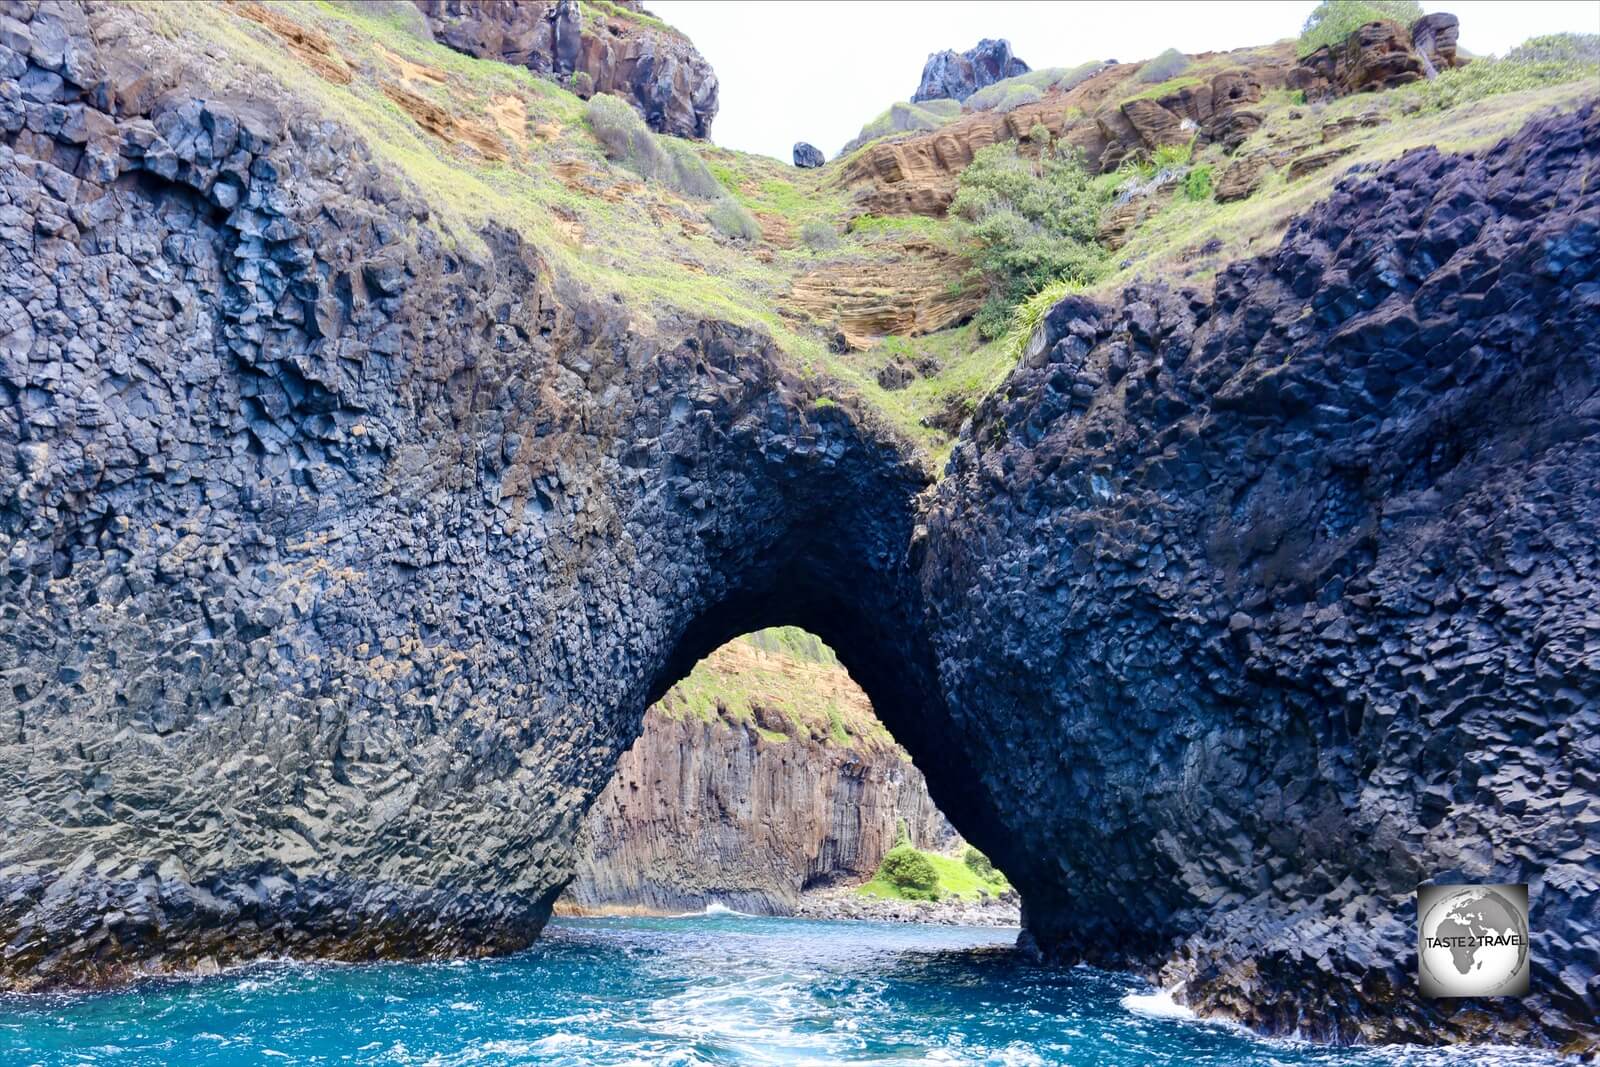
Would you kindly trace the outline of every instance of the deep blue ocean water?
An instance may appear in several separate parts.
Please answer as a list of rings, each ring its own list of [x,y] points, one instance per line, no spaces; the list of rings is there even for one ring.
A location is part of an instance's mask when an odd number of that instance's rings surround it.
[[[1160,1015],[1163,1000],[1136,979],[1086,969],[1050,970],[1027,965],[1010,948],[1015,931],[715,916],[556,921],[536,948],[505,959],[417,964],[341,965],[263,962],[218,977],[153,981],[116,994],[0,998],[0,1064],[231,1065],[239,1064],[608,1065],[996,1064],[1149,1065],[1517,1065],[1549,1062],[1514,1050],[1338,1049],[1253,1037],[1235,1028]]]

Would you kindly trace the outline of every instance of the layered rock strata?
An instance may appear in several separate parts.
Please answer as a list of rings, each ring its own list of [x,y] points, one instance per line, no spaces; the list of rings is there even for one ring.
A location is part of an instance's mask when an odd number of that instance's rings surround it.
[[[1441,12],[1426,15],[1408,27],[1391,20],[1379,20],[1361,25],[1337,46],[1325,45],[1300,60],[1288,78],[1291,87],[1303,90],[1308,101],[1319,101],[1354,93],[1387,90],[1435,76],[1439,71],[1464,64],[1455,48],[1460,26],[1457,17]]]
[[[621,12],[609,15],[596,4],[585,7],[574,0],[415,0],[436,40],[466,54],[506,62],[557,78],[582,97],[608,92],[631,102],[656,132],[707,140],[718,108],[718,84],[714,71],[688,40],[645,15],[638,0],[624,0],[614,5]]]

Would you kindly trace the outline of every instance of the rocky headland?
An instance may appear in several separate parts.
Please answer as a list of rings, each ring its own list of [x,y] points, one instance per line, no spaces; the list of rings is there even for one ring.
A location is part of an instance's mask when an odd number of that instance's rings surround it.
[[[533,940],[575,872],[578,831],[658,699],[729,638],[771,625],[803,626],[835,648],[954,826],[1008,874],[1023,898],[1024,943],[1052,961],[1122,965],[1174,986],[1186,1004],[1267,1031],[1341,1040],[1500,1040],[1590,1052],[1600,1046],[1600,659],[1600,181],[1600,112],[1589,68],[1494,85],[1446,68],[1443,26],[1384,32],[1428,60],[1419,80],[1378,77],[1316,109],[1288,83],[1301,58],[1285,45],[1204,57],[1163,83],[1121,63],[1053,83],[1040,102],[894,134],[813,171],[676,141],[679,189],[602,151],[581,97],[519,66],[461,54],[356,6],[4,2],[0,17],[0,971],[5,989],[82,986],[278,953],[358,959],[507,952]],[[915,343],[877,332],[899,276],[976,308],[947,209],[980,140],[1036,159],[1044,140],[1085,146],[1097,176],[1148,163],[1155,209],[1130,220],[1112,270],[1018,322],[1019,348],[966,346],[958,314]],[[1428,881],[1528,881],[1535,938],[1533,992],[1523,1000],[1427,1001],[1415,987],[1414,889]],[[1263,178],[1232,204],[1187,193],[1190,173],[1249,164]],[[1181,133],[1196,156],[1165,186],[1151,161]],[[721,192],[682,180],[694,157]],[[916,380],[877,384],[890,362]]]

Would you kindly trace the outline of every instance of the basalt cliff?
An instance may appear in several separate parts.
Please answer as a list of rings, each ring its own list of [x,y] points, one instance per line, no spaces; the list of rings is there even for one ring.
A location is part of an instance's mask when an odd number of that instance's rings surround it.
[[[348,959],[508,951],[531,942],[574,874],[577,831],[657,700],[727,639],[768,625],[802,625],[835,648],[958,831],[995,860],[1023,895],[1027,942],[1049,959],[1122,965],[1175,985],[1186,1003],[1266,1030],[1345,1040],[1493,1039],[1592,1050],[1600,1043],[1600,656],[1600,113],[1586,88],[1551,113],[1493,111],[1496,133],[1455,154],[1426,148],[1308,178],[1282,237],[1194,284],[1146,279],[1056,303],[963,427],[942,479],[876,393],[806,340],[831,331],[786,311],[739,319],[800,253],[756,176],[745,184],[759,237],[710,235],[704,211],[612,168],[585,131],[580,102],[527,73],[398,35],[357,12],[253,4],[122,6],[7,0],[0,8],[0,976],[8,990],[91,984],[280,952]],[[1524,1000],[1427,1001],[1415,991],[1414,889],[1423,881],[1529,881],[1535,937],[1533,993]],[[858,156],[792,178],[842,206]],[[682,255],[671,277],[636,258],[671,240]],[[686,284],[721,269],[741,300]],[[761,166],[705,149],[734,179]],[[535,163],[549,181],[497,191]],[[453,94],[485,83],[481,108]]]
[[[957,842],[955,832],[933,804],[921,774],[877,722],[865,697],[826,649],[804,649],[791,633],[767,631],[731,642],[714,652],[646,713],[640,737],[619,760],[615,775],[586,815],[580,834],[575,876],[557,910],[687,912],[718,905],[753,914],[793,915],[804,891],[869,880],[901,832],[917,848],[943,849]]]

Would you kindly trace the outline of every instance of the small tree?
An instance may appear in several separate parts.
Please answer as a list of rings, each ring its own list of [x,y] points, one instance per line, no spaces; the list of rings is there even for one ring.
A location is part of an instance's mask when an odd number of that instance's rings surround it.
[[[1298,51],[1300,56],[1306,56],[1323,46],[1337,46],[1359,27],[1369,22],[1386,19],[1409,25],[1424,14],[1417,0],[1323,0],[1308,16],[1299,39]]]
[[[900,846],[891,850],[885,857],[879,869],[879,877],[895,887],[906,899],[936,900],[938,896],[938,874],[930,860],[922,853],[908,846]]]

